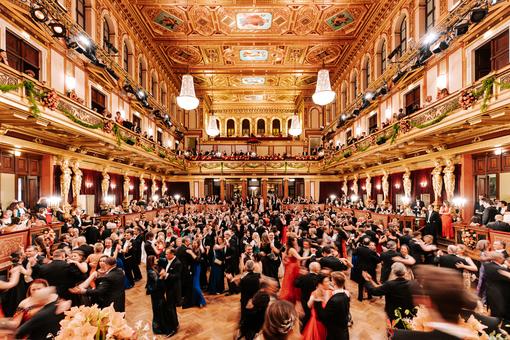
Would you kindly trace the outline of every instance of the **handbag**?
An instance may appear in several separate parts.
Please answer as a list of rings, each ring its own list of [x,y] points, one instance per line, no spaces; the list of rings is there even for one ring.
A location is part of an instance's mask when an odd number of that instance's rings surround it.
[[[214,264],[221,266],[223,263],[222,261],[216,258],[214,260]]]

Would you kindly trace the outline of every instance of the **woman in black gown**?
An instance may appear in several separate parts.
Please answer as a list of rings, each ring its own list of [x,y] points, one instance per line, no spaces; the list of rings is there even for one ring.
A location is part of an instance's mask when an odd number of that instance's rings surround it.
[[[154,334],[170,334],[172,330],[167,328],[171,323],[168,314],[167,309],[164,303],[165,285],[164,280],[160,279],[158,273],[159,268],[157,264],[155,256],[152,255],[147,258],[147,281],[146,288],[147,294],[151,296],[151,302],[153,314],[152,329]]]

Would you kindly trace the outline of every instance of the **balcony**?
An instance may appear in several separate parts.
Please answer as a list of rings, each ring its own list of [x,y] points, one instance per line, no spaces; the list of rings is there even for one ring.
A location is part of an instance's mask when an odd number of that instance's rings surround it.
[[[118,162],[146,169],[151,168],[158,170],[183,169],[184,163],[182,158],[178,158],[174,152],[120,125],[62,94],[56,92],[42,83],[1,63],[0,65],[0,86],[8,85],[5,92],[0,92],[0,119],[1,129],[6,132],[6,136],[16,138],[35,143],[40,146],[44,145],[48,153],[60,154],[59,149],[66,149],[70,151]]]

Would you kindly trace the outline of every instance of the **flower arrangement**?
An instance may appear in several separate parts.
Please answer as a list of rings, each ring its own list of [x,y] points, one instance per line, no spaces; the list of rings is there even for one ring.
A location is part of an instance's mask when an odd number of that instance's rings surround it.
[[[80,339],[84,340],[88,339],[93,340],[131,340],[138,339],[143,340],[156,339],[148,334],[150,329],[148,324],[143,325],[141,320],[137,322],[134,328],[130,327],[127,323],[124,317],[124,313],[116,312],[112,303],[109,307],[101,309],[96,305],[90,307],[86,306],[72,307],[69,311],[65,312],[65,318],[60,323],[61,329],[54,340]]]
[[[50,89],[52,90],[45,91],[41,96],[40,100],[43,106],[48,108],[53,111],[56,110],[60,99],[58,95],[54,89]]]
[[[470,249],[475,249],[478,241],[477,234],[473,230],[465,228],[461,230],[461,239],[463,244]]]

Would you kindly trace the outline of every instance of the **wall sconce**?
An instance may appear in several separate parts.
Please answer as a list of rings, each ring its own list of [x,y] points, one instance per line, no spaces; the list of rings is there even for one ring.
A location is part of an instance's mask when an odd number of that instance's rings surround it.
[[[365,188],[367,187],[363,186],[361,187],[362,191],[365,191],[367,189]]]
[[[129,191],[131,191],[135,188],[134,187],[133,185],[129,185]]]
[[[115,190],[117,186],[116,185],[115,183],[111,183],[110,186],[111,189],[114,190]]]
[[[76,87],[76,80],[73,76],[69,75],[67,75],[65,79],[65,83],[67,87],[68,90],[71,91],[75,89]]]
[[[401,203],[405,205],[409,205],[410,201],[411,201],[409,197],[405,196],[401,198]]]
[[[179,194],[175,194],[174,197],[174,198],[177,202],[181,197]]]
[[[376,184],[376,189],[379,190],[381,189],[381,185],[380,184]]]
[[[89,181],[85,182],[85,186],[88,190],[89,189],[93,186],[93,183]]]
[[[14,151],[14,156],[17,157],[21,156],[21,151],[17,150]]]
[[[158,201],[159,200],[159,196],[157,195],[153,195],[152,198],[153,201]]]
[[[353,194],[352,196],[351,194],[350,200],[351,198],[351,202],[356,202],[360,199],[359,198],[357,195]]]
[[[467,201],[465,198],[461,197],[454,197],[452,200],[452,202],[454,205],[455,206],[462,208],[464,207]]]
[[[57,196],[52,196],[54,197],[49,197],[47,200],[48,206],[51,208],[56,208],[60,205],[61,199],[61,198]]]
[[[332,201],[336,199],[338,197],[334,194],[331,194],[330,197],[331,202]]]
[[[397,190],[401,188],[401,187],[400,183],[395,183],[394,186],[396,190],[397,188]]]
[[[494,154],[497,155],[501,155],[503,152],[502,148],[500,147],[496,147],[495,151],[494,149]]]
[[[422,188],[426,188],[428,184],[429,183],[425,180],[421,182],[420,181],[420,185]]]
[[[447,79],[445,74],[442,74],[437,77],[436,82],[437,89],[441,90],[447,88]]]
[[[146,186],[144,186],[143,190],[144,192],[147,191],[148,187]]]
[[[111,195],[107,196],[106,195],[105,200],[104,198],[106,204],[114,204],[115,200],[115,197]]]

